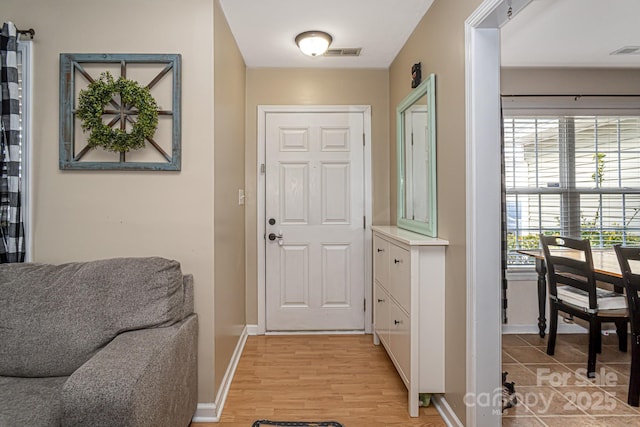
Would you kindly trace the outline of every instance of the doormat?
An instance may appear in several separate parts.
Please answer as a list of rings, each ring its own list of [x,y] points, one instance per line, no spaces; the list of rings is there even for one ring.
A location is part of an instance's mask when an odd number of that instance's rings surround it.
[[[318,422],[312,422],[278,421],[262,420],[258,420],[253,423],[252,427],[272,426],[281,427],[343,427],[343,425],[337,422],[332,421]]]

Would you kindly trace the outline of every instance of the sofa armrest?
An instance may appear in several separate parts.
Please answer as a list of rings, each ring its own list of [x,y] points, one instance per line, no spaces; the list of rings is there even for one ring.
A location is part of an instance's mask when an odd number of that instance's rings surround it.
[[[184,299],[183,308],[183,312],[182,316],[185,318],[194,312],[194,279],[192,274],[187,274],[183,276]]]
[[[197,406],[197,373],[196,368],[198,324],[196,314],[192,315],[180,322],[168,327],[139,330],[122,333],[96,354],[69,377],[63,388],[62,400],[63,412],[62,426],[90,426],[94,427],[137,426],[188,426]]]

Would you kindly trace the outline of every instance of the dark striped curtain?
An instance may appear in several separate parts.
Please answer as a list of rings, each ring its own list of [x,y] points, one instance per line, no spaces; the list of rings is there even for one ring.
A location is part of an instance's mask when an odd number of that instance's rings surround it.
[[[20,122],[18,88],[17,47],[17,33],[15,25],[11,21],[3,24],[0,37],[0,90],[1,94],[0,113],[1,117],[0,128],[0,263],[17,262],[23,262],[25,258],[24,226],[22,218],[21,201],[21,171]]]
[[[502,106],[502,102],[501,100],[500,115],[501,143],[501,212],[501,228],[502,232],[501,245],[501,261],[502,295],[502,323],[507,325],[508,321],[507,313],[508,303],[508,281],[506,276],[508,256],[507,227],[507,215],[505,174],[504,153],[505,148],[504,139],[504,118]]]

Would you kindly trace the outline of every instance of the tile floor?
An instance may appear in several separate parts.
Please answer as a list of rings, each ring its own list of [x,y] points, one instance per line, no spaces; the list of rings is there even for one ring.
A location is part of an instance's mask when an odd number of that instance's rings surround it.
[[[630,361],[630,347],[628,353],[619,352],[617,345],[616,333],[603,337],[603,348],[597,359],[596,378],[590,380],[586,378],[587,347],[588,339],[586,334],[557,335],[555,356],[546,355],[546,338],[541,338],[537,335],[502,335],[502,358],[503,370],[508,372],[507,380],[515,382],[515,388],[519,402],[516,406],[503,412],[502,426],[535,427],[567,427],[580,426],[595,427],[640,426],[640,409],[626,405],[627,397]]]

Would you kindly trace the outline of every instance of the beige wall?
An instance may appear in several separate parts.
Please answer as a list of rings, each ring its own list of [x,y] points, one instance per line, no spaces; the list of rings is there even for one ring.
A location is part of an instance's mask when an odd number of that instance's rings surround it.
[[[214,102],[215,140],[214,155],[215,159],[214,172],[215,179],[214,192],[215,196],[214,219],[215,253],[214,273],[215,279],[215,388],[218,390],[245,324],[245,256],[244,207],[238,204],[238,190],[244,188],[245,124],[245,65],[217,0],[215,4],[214,37]]]
[[[14,21],[18,28],[35,28],[34,55],[34,205],[35,261],[60,262],[108,257],[157,255],[180,260],[184,272],[194,273],[196,306],[200,323],[199,348],[199,402],[213,402],[214,397],[213,228],[213,47],[213,2],[209,0],[142,0],[138,1],[116,0],[106,3],[94,0],[67,0],[63,3],[46,0],[2,0],[2,17]],[[58,164],[59,55],[61,53],[180,53],[182,57],[182,172],[59,171]]]
[[[505,67],[501,69],[501,93],[506,95],[523,94],[566,94],[570,95],[585,94],[603,94],[607,95],[620,94],[638,94],[640,86],[640,70],[636,69],[556,68],[527,68]]]
[[[395,107],[410,91],[410,72],[412,64],[421,62],[423,77],[433,72],[436,76],[436,107],[438,206],[438,236],[451,242],[446,251],[446,297],[445,310],[446,332],[446,366],[445,370],[446,398],[460,420],[464,422],[467,414],[462,399],[466,391],[466,306],[465,165],[465,83],[464,22],[482,1],[478,0],[462,0],[456,1],[436,0],[415,30],[390,67],[390,140],[395,138]],[[391,171],[390,179],[392,220],[396,222],[396,165],[395,144],[390,144],[389,151]]]
[[[389,207],[389,162],[388,158],[389,132],[387,112],[389,108],[388,95],[388,70],[306,69],[264,69],[247,69],[246,140],[246,154],[245,158],[247,199],[246,212],[246,236],[247,258],[246,274],[247,292],[247,324],[257,324],[257,248],[256,244],[257,224],[257,105],[371,105],[372,123],[373,224],[387,224],[390,218]]]

